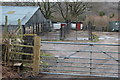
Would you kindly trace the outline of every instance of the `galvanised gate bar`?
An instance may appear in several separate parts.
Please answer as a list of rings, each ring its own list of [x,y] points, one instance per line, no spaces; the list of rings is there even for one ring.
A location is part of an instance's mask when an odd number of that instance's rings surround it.
[[[54,49],[50,49],[42,50],[41,51],[48,53],[60,52],[62,53],[63,51],[65,55],[67,51],[72,53],[66,56],[41,56],[41,62],[42,62],[40,66],[41,66],[40,73],[51,74],[56,74],[71,75],[88,76],[111,77],[118,77],[119,73],[120,75],[119,71],[120,69],[118,67],[120,66],[119,61],[120,63],[118,56],[120,53],[119,51],[117,51],[119,46],[120,46],[119,44],[103,44],[87,43],[69,42],[55,42],[43,41],[41,42],[43,45],[46,44],[49,46],[49,44],[56,44],[58,46],[65,44],[66,45],[77,46],[75,45],[83,46],[79,48],[81,49],[79,50],[64,50],[60,49],[58,50]],[[106,49],[111,50],[109,51],[104,51],[105,48],[103,48],[103,46],[107,48]],[[117,48],[116,50],[113,48]]]

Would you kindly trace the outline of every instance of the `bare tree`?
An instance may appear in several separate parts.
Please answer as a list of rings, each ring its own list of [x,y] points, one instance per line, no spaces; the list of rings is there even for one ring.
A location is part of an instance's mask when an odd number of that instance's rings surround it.
[[[57,7],[60,12],[62,16],[65,21],[77,21],[78,16],[79,16],[84,13],[87,8],[89,7],[88,4],[89,3],[83,2],[59,2],[57,3],[58,7]]]
[[[68,19],[67,15],[68,17],[68,5],[64,6],[63,6],[62,2],[58,2],[57,5],[58,5],[58,9],[60,12],[64,20],[67,21]]]
[[[47,19],[49,19],[53,17],[52,14],[57,11],[53,10],[53,7],[57,4],[54,2],[38,2],[38,4],[44,15]]]

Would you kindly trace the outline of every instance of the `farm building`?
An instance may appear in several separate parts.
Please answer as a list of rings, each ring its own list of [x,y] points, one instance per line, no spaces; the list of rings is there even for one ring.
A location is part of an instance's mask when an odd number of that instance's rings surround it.
[[[74,30],[82,30],[83,28],[83,23],[81,22],[70,22],[72,23],[68,23],[70,24],[70,28]],[[61,27],[67,25],[67,23],[63,22],[54,22],[52,23],[53,25],[53,29],[56,30],[60,30]]]
[[[83,23],[81,22],[71,22],[71,28],[75,30],[82,30],[83,28]]]
[[[18,19],[22,20],[21,21],[21,24],[23,28],[23,32],[24,34],[27,33],[35,33],[39,34],[43,32],[48,31],[49,27],[49,20],[46,19],[42,13],[38,6],[0,6],[1,11],[0,9],[1,12],[2,10],[2,18],[0,18],[1,19],[2,19],[0,23],[0,25],[4,27],[5,23],[5,16],[9,17],[8,18],[8,30],[11,31],[17,29],[18,25]]]
[[[53,26],[53,29],[56,30],[60,30],[61,26],[66,25],[68,23],[58,22],[52,22]]]

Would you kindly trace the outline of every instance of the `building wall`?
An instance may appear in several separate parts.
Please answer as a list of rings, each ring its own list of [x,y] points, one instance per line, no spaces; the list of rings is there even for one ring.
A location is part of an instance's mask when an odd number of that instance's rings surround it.
[[[41,32],[45,32],[47,29],[48,28],[46,24],[47,24],[47,20],[39,9],[35,12],[35,13],[26,24],[25,27],[33,27],[31,29],[35,30],[33,31],[32,32],[40,34]]]
[[[46,22],[46,20],[44,16],[40,10],[37,10],[35,13],[26,24],[26,25],[35,24]]]

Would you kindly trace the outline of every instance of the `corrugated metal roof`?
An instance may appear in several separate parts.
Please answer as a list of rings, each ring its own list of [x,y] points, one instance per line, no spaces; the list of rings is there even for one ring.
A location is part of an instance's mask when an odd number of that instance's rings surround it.
[[[24,25],[25,25],[25,24],[32,16],[39,8],[38,6],[0,6],[0,11],[2,11],[2,18],[0,18],[0,25],[4,25],[5,23],[5,16],[8,16],[8,24],[11,25],[17,25],[18,23],[18,19],[22,20],[21,21],[21,24]]]

